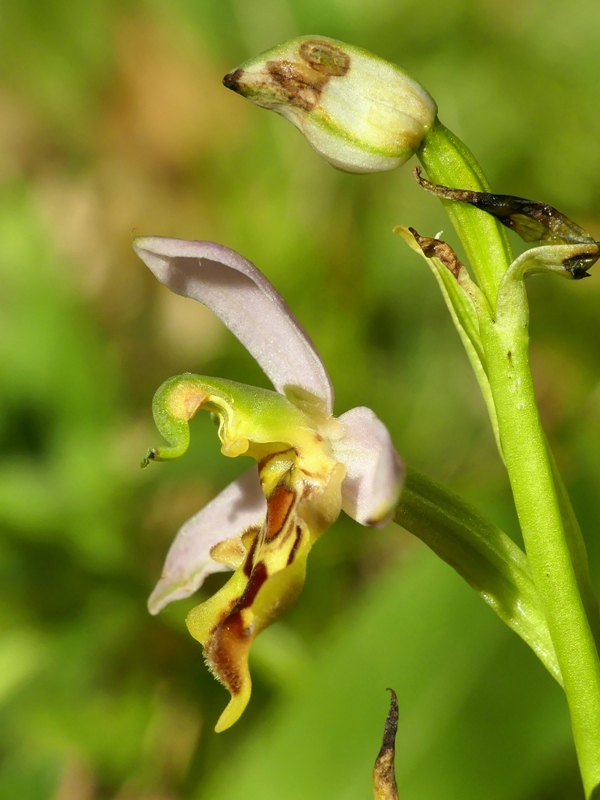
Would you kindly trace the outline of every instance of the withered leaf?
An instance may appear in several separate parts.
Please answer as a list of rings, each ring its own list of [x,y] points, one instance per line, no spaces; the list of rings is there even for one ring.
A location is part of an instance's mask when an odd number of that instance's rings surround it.
[[[422,177],[420,168],[416,166],[413,172],[418,183],[427,191],[444,200],[467,203],[494,216],[505,226],[515,232],[526,242],[538,242],[546,244],[589,244],[589,251],[564,262],[564,267],[577,279],[588,276],[588,270],[596,261],[600,255],[600,244],[587,232],[555,208],[547,204],[514,196],[450,188],[430,182]]]

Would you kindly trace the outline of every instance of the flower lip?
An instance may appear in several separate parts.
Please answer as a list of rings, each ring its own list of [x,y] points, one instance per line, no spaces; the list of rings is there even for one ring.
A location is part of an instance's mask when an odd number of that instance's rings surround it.
[[[233,250],[221,245],[204,241],[189,241],[164,237],[140,237],[133,242],[133,249],[160,281],[175,293],[199,301],[213,311],[240,341],[257,361],[278,392],[293,395],[295,387],[317,400],[325,416],[333,412],[334,392],[327,371],[312,341],[287,304],[261,272],[249,261]]]

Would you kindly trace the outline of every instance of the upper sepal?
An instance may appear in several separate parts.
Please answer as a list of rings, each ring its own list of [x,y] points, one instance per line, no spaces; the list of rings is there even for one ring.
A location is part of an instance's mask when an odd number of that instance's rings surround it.
[[[189,241],[164,237],[139,237],[133,243],[134,250],[160,281],[175,293],[197,300],[212,310],[234,334],[257,361],[278,392],[284,393],[288,388],[298,387],[321,404],[325,413],[332,414],[334,400],[333,389],[325,367],[309,336],[280,295],[262,273],[249,261],[235,251],[218,244],[202,241]]]

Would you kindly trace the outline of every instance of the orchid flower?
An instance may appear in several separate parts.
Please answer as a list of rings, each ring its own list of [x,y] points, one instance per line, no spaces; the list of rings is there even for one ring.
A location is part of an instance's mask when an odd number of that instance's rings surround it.
[[[234,574],[223,587],[189,613],[186,623],[193,637],[202,643],[206,662],[217,679],[228,689],[232,697],[215,728],[220,732],[237,721],[250,699],[251,685],[247,654],[255,637],[297,599],[304,582],[307,555],[314,541],[336,520],[342,509],[362,525],[379,526],[389,521],[396,507],[405,471],[385,425],[366,407],[354,408],[337,418],[333,417],[334,393],[327,371],[310,338],[276,290],[256,267],[236,252],[215,243],[145,236],[134,241],[134,250],[162,283],[174,292],[199,301],[216,313],[256,360],[274,386],[274,391],[188,373],[168,380],[158,389],[153,402],[154,419],[168,445],[150,450],[144,462],[180,457],[189,445],[189,421],[201,407],[216,414],[224,456],[250,455],[258,462],[182,526],[169,551],[162,575],[149,600],[149,612],[156,614],[171,601],[192,595],[209,574],[232,569]]]

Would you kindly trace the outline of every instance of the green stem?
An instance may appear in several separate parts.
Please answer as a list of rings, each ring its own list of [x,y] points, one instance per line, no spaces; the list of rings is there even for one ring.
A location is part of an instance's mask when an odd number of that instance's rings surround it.
[[[587,551],[581,530],[565,486],[548,443],[546,442],[548,456],[557,492],[557,496],[571,557],[583,603],[597,649],[600,655],[600,606],[591,581]]]
[[[482,326],[482,337],[486,353],[488,373],[497,413],[502,448],[533,578],[538,591],[563,677],[565,691],[570,711],[574,738],[587,797],[600,785],[600,662],[580,592],[563,523],[545,440],[537,409],[528,358],[528,329],[515,330],[513,326],[491,322]]]
[[[585,585],[585,558],[581,557],[582,540],[572,541],[575,529],[567,512],[570,506],[558,493],[545,437],[538,414],[529,362],[528,309],[523,276],[517,276],[501,285],[511,261],[511,253],[506,234],[491,216],[463,203],[444,203],[468,256],[479,285],[486,295],[492,314],[481,308],[479,315],[480,332],[485,359],[485,366],[497,417],[501,448],[510,480],[531,571],[559,664],[570,711],[572,728],[587,798],[600,797],[600,662],[581,592]],[[429,132],[419,152],[419,156],[431,180],[448,186],[486,192],[490,188],[474,157],[458,138],[438,122]]]
[[[512,259],[512,252],[506,231],[488,214],[468,204],[441,201],[459,236],[478,283],[493,309],[499,284]],[[468,189],[481,192],[490,191],[489,183],[475,158],[463,142],[437,120],[427,134],[417,154],[431,181],[455,188]]]

